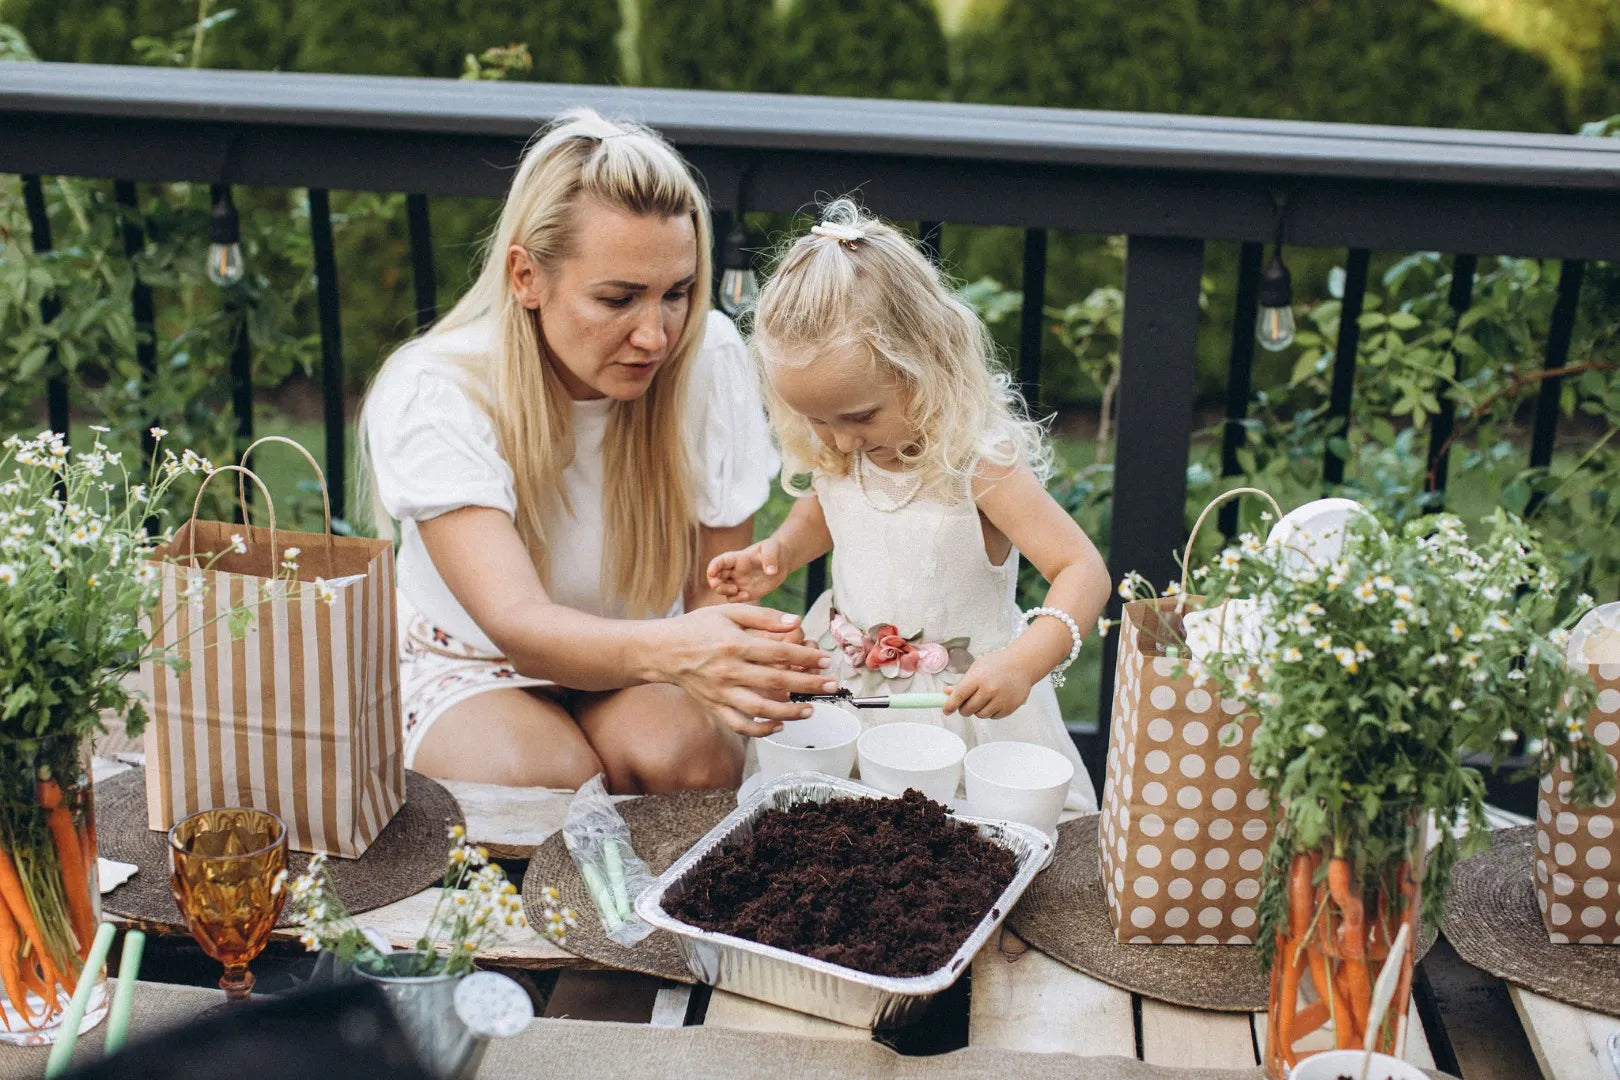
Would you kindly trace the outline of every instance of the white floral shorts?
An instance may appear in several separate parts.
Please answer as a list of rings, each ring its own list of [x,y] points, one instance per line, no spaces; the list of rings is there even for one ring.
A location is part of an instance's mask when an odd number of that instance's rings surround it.
[[[396,599],[399,618],[399,656],[403,701],[406,768],[413,767],[415,754],[427,731],[445,711],[477,694],[499,689],[551,686],[550,681],[523,676],[503,657],[486,654],[431,623],[427,618],[417,613],[399,592]]]

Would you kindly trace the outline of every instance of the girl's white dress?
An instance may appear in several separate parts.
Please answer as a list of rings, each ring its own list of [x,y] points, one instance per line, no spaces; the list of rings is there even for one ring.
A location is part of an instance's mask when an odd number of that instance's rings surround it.
[[[941,691],[958,681],[971,659],[1005,647],[1023,626],[1015,595],[1020,553],[1014,548],[1000,564],[993,564],[986,553],[979,512],[969,492],[949,503],[916,491],[912,475],[879,470],[859,456],[849,476],[815,475],[814,484],[833,542],[830,589],[817,600],[803,622],[807,638],[826,648],[835,661],[830,673],[857,695],[908,691]],[[983,741],[1014,740],[1041,744],[1063,753],[1076,768],[1065,807],[1074,810],[1094,810],[1098,804],[1090,776],[1065,729],[1050,678],[1040,680],[1025,703],[1006,718],[965,718],[935,710],[858,710],[865,726],[904,721],[939,724],[961,736],[970,748]],[[894,659],[881,669],[866,667],[862,641],[887,623],[908,644],[910,657]],[[935,671],[943,659],[950,661],[944,671]]]

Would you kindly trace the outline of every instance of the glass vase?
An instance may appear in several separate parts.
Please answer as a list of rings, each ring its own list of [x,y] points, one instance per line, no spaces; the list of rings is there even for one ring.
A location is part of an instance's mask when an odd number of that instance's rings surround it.
[[[78,982],[85,977],[96,980],[79,1031],[92,1029],[107,1013],[105,967],[87,973],[84,963],[100,921],[97,857],[89,741],[73,735],[34,739],[0,739],[0,1025],[0,1040],[17,1045],[53,1044],[62,1034],[62,1021]]]
[[[1413,967],[1420,928],[1420,892],[1424,851],[1421,822],[1400,815],[1358,854],[1337,849],[1333,843],[1293,854],[1284,886],[1286,910],[1272,965],[1265,1057],[1265,1073],[1273,1080],[1285,1080],[1296,1063],[1323,1050],[1369,1048],[1398,1057],[1404,1048]],[[1373,991],[1390,960],[1391,947],[1403,926],[1407,927],[1407,944],[1397,959],[1393,996],[1376,1029],[1368,1031]]]

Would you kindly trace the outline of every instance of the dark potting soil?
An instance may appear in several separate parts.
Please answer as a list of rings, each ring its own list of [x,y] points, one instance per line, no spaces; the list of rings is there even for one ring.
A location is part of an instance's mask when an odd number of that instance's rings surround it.
[[[946,964],[1014,876],[1016,861],[1012,852],[947,819],[946,808],[911,789],[898,799],[837,799],[824,803],[805,801],[760,815],[752,836],[735,847],[710,854],[693,869],[684,897],[671,903],[670,914],[684,922],[877,975],[910,976],[932,972]]]

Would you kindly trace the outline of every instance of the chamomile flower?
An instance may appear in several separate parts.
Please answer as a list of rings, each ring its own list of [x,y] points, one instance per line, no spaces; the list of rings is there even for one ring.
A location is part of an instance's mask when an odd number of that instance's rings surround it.
[[[1408,622],[1403,618],[1397,617],[1390,622],[1389,627],[1390,632],[1393,636],[1400,637],[1405,636],[1408,631]]]
[[[1459,659],[1459,662],[1462,667],[1472,670],[1477,668],[1482,657],[1480,652],[1474,651],[1468,651],[1463,653]]]
[[[1315,639],[1313,643],[1314,647],[1319,650],[1325,652],[1332,652],[1334,648],[1331,637],[1327,635],[1322,635]]]
[[[1220,564],[1222,570],[1229,571],[1235,571],[1241,566],[1241,558],[1236,550],[1232,548],[1227,548],[1222,553],[1220,557]]]
[[[165,428],[154,426],[149,429],[149,434],[154,441],[160,441],[169,433]]]
[[[240,533],[232,533],[230,540],[230,550],[234,553],[240,555],[244,555],[248,552],[245,540]]]
[[[1352,674],[1358,673],[1360,668],[1357,652],[1353,649],[1345,647],[1338,647],[1333,650],[1333,655],[1344,668]]]
[[[0,564],[0,585],[9,586],[14,586],[19,577],[18,567],[12,563]]]
[[[1302,661],[1304,657],[1303,652],[1297,647],[1290,646],[1282,651],[1281,656],[1282,661],[1288,663],[1296,663]]]
[[[336,590],[323,578],[317,577],[314,586],[316,598],[321,601],[331,604],[335,603],[337,596]]]
[[[1453,642],[1458,642],[1462,641],[1465,635],[1463,630],[1457,623],[1453,622],[1448,627],[1446,632],[1451,638]]]
[[[1368,579],[1355,588],[1355,596],[1363,605],[1369,605],[1377,601],[1378,597],[1377,589],[1372,580]]]
[[[1453,711],[1460,712],[1466,709],[1466,704],[1461,698],[1455,697],[1449,703],[1449,708]]]

